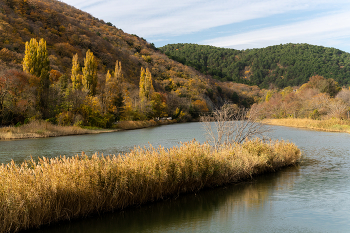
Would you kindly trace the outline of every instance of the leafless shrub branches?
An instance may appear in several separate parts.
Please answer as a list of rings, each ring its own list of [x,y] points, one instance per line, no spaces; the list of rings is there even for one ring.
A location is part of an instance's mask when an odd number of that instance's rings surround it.
[[[207,138],[209,143],[211,144],[217,149],[219,146],[231,143],[241,143],[247,139],[258,136],[265,138],[266,137],[266,133],[270,131],[269,127],[259,122],[255,109],[250,110],[245,108],[239,108],[232,105],[225,104],[221,109],[213,111],[211,115],[201,116],[201,120],[206,133]]]

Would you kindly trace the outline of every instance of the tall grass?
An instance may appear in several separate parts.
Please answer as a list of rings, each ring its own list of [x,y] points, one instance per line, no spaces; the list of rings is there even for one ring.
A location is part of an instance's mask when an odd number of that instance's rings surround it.
[[[326,131],[339,132],[346,132],[350,133],[350,120],[330,118],[331,119],[317,120],[310,119],[304,118],[305,119],[295,118],[285,118],[281,119],[267,119],[262,122],[268,124],[286,126],[302,128],[306,128],[316,130]]]
[[[168,124],[175,123],[175,120],[170,120],[156,121],[152,120],[146,121],[122,121],[115,125],[116,129],[93,129],[83,128],[76,126],[63,126],[55,125],[45,121],[41,120],[35,120],[27,124],[16,127],[12,126],[4,127],[0,128],[0,140],[22,139],[31,138],[36,138],[51,137],[71,135],[92,134],[100,133],[113,132],[120,130],[136,129]]]
[[[36,120],[24,125],[17,127],[12,126],[0,128],[0,139],[20,139],[29,138],[52,137],[57,136],[72,135],[92,133],[92,131],[90,130],[83,129],[77,126],[62,126],[54,125],[48,122],[41,120],[42,121]]]
[[[122,129],[128,130],[131,129],[137,129],[151,127],[160,125],[164,125],[169,124],[176,123],[176,120],[163,120],[159,121],[149,120],[147,121],[122,121],[117,123],[116,126],[117,128]]]
[[[137,205],[186,192],[198,191],[203,188],[216,186],[239,181],[267,171],[272,171],[296,163],[300,158],[300,151],[294,144],[280,141],[265,143],[257,139],[238,144],[226,145],[215,151],[209,144],[200,144],[194,141],[170,149],[158,148],[136,148],[129,153],[121,155],[100,156],[96,154],[89,158],[85,155],[70,158],[64,157],[49,159],[43,158],[36,162],[32,160],[18,165],[13,162],[0,167],[0,232],[14,232],[60,221],[87,216],[91,214],[125,208],[132,205]]]

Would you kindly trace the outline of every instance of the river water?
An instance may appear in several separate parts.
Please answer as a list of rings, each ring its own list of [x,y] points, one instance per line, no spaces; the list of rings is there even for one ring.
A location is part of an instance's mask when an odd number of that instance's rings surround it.
[[[57,232],[77,233],[118,232],[276,232],[350,232],[350,134],[311,131],[285,127],[271,126],[273,130],[270,134],[271,138],[288,140],[294,143],[302,150],[303,158],[300,165],[284,169],[275,173],[263,175],[245,182],[212,189],[203,190],[195,194],[188,194],[158,202],[79,220],[57,224],[32,231],[40,233]],[[0,162],[7,163],[12,159],[19,163],[33,155],[33,159],[39,156],[52,157],[63,155],[71,156],[83,151],[90,155],[97,151],[105,154],[127,152],[136,145],[145,146],[149,145],[170,147],[178,145],[180,141],[184,142],[195,139],[201,142],[205,141],[205,134],[200,123],[184,123],[137,130],[93,135],[87,135],[40,139],[9,141],[0,141]]]

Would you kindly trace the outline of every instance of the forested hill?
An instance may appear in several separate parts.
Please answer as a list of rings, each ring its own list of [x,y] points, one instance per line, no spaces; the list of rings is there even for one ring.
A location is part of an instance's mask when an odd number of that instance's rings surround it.
[[[272,85],[281,88],[288,86],[296,86],[307,82],[312,75],[320,75],[326,78],[332,78],[341,85],[350,85],[350,54],[334,48],[330,48],[305,44],[293,44],[277,45],[259,49],[237,50],[204,45],[190,44],[170,44],[160,48],[160,50],[166,53],[169,57],[186,65],[194,67],[198,70],[205,74],[209,74],[219,80],[224,80],[257,85],[264,88],[268,88]]]

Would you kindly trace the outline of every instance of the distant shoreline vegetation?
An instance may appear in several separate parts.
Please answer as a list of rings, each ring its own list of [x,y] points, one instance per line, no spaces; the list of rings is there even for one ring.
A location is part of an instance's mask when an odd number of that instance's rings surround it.
[[[226,144],[217,149],[207,144],[200,144],[194,141],[182,144],[181,146],[168,149],[160,148],[152,148],[148,149],[136,148],[129,153],[115,156],[101,156],[96,154],[91,157],[85,155],[72,157],[43,158],[36,162],[32,160],[21,164],[10,163],[0,165],[0,233],[6,233],[35,228],[60,221],[85,217],[95,213],[101,213],[109,211],[123,209],[128,207],[158,200],[183,193],[195,192],[204,188],[217,186],[249,179],[262,173],[275,171],[283,167],[298,163],[300,156],[300,151],[294,144],[282,141],[272,141],[265,143],[259,139],[245,141],[241,144]]]

